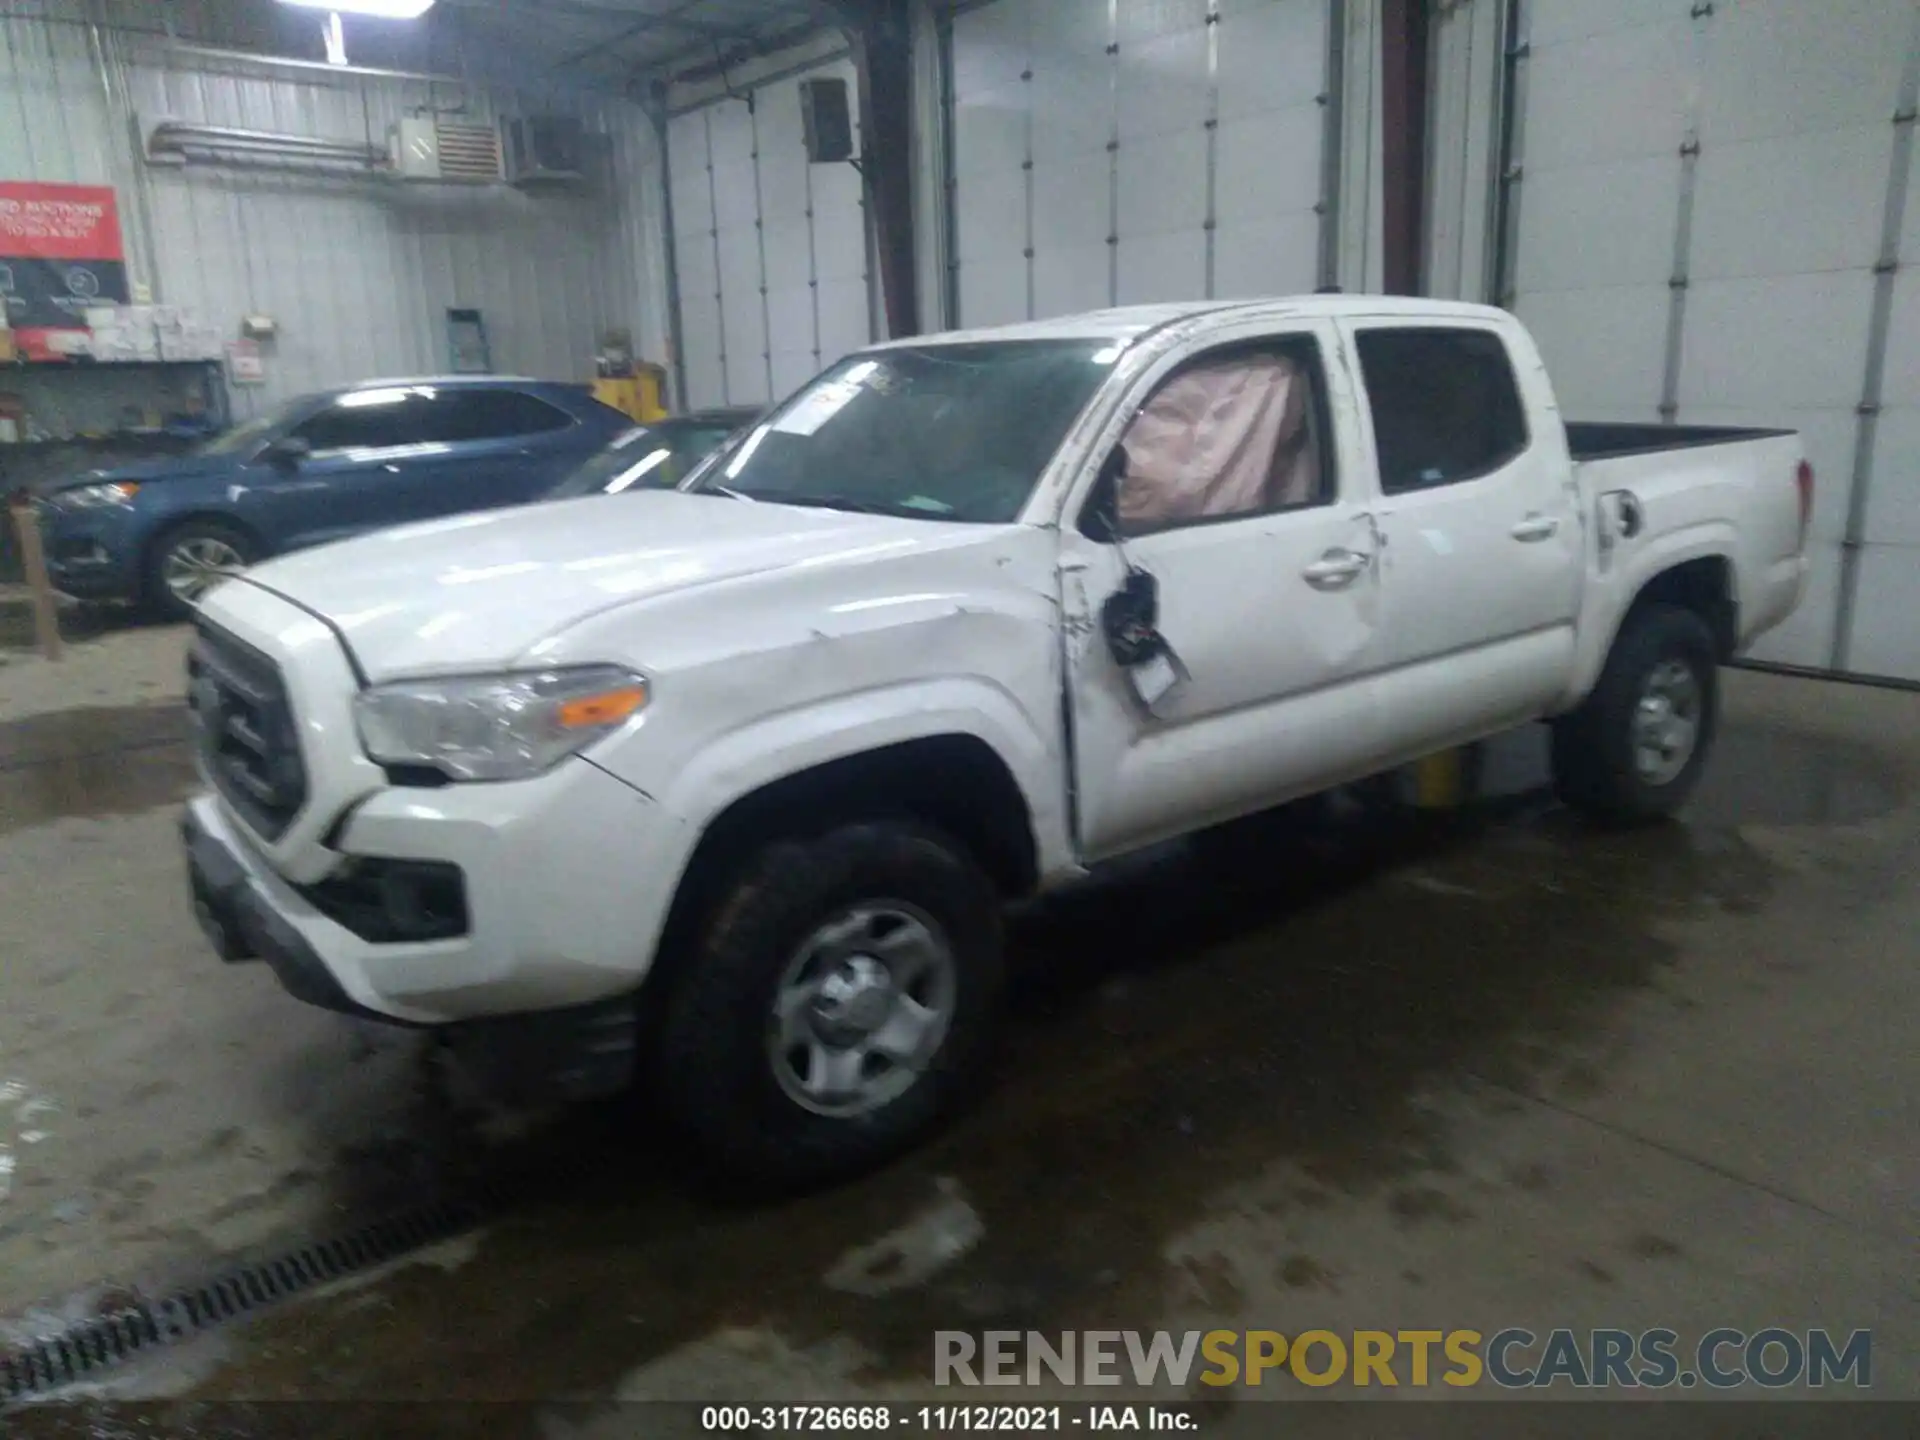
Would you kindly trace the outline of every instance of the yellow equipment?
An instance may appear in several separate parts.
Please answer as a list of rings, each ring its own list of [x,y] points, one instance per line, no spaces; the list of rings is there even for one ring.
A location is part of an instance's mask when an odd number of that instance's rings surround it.
[[[593,381],[592,392],[596,400],[628,416],[639,424],[649,424],[668,418],[669,413],[663,402],[666,374],[664,367],[647,362],[633,362],[629,375],[601,375]]]

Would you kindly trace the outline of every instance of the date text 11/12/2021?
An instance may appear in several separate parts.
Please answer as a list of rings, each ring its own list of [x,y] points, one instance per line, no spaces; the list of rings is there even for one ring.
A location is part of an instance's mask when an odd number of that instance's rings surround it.
[[[700,1430],[720,1434],[843,1434],[896,1432],[907,1436],[970,1433],[1051,1433],[1135,1431],[1171,1434],[1194,1433],[1200,1426],[1197,1406],[1140,1404],[1014,1405],[907,1405],[903,1404],[706,1406],[701,1411]]]

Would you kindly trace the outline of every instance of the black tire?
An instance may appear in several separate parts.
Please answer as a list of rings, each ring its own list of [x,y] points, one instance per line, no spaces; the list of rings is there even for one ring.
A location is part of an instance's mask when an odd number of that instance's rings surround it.
[[[1565,804],[1594,818],[1616,824],[1646,823],[1671,816],[1686,802],[1698,782],[1718,726],[1718,661],[1714,635],[1700,615],[1681,607],[1655,603],[1636,608],[1624,622],[1592,693],[1578,709],[1552,724],[1551,759],[1556,792]],[[1635,764],[1634,727],[1639,704],[1655,672],[1678,661],[1690,670],[1699,696],[1696,736],[1684,766],[1670,777],[1653,781]]]
[[[910,821],[847,824],[815,838],[775,841],[747,860],[688,955],[677,957],[653,1056],[658,1090],[677,1126],[728,1175],[781,1189],[813,1185],[869,1169],[928,1132],[967,1098],[987,1068],[1001,1007],[1003,956],[1000,896],[973,860],[949,838]],[[811,934],[849,905],[900,901],[925,915],[947,943],[956,983],[945,1040],[903,1094],[863,1114],[833,1117],[804,1107],[783,1088],[769,1052],[769,1023],[782,977]]]
[[[261,558],[261,547],[253,536],[240,527],[213,518],[196,518],[184,521],[163,532],[149,548],[142,575],[140,600],[145,608],[157,618],[176,622],[188,620],[194,612],[194,603],[174,591],[168,580],[170,563],[183,547],[198,544],[224,547],[239,557],[242,566],[250,565]]]

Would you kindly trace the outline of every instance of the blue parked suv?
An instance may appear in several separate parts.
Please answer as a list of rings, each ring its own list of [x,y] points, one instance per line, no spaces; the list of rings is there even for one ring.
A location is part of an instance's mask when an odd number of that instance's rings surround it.
[[[79,475],[42,493],[41,517],[50,570],[56,587],[78,598],[134,599],[173,619],[185,617],[202,591],[223,576],[272,555],[396,524],[535,501],[633,423],[575,386],[498,377],[377,381],[293,400],[208,442],[192,454]]]

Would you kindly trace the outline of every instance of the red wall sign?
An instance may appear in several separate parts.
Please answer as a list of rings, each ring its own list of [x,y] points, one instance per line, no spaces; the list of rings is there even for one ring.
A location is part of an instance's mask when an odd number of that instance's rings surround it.
[[[115,193],[112,188],[0,181],[0,296],[21,352],[31,359],[47,359],[58,353],[52,337],[60,332],[84,331],[87,306],[128,303],[129,290]]]

